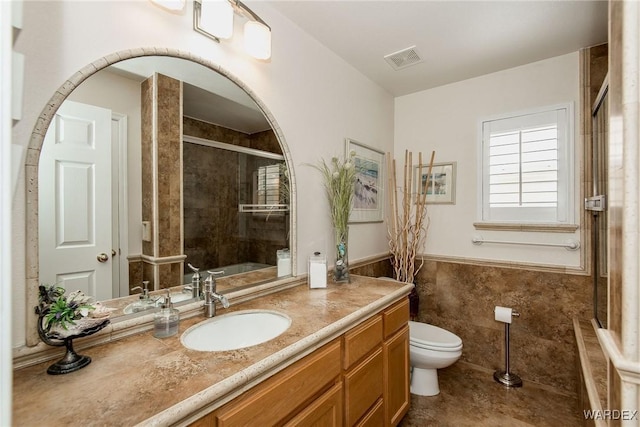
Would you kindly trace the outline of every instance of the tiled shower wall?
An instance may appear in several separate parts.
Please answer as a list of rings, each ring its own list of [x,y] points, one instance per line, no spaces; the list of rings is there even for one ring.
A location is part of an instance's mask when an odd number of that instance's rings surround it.
[[[252,192],[251,188],[238,188],[239,178],[238,153],[225,150],[186,143],[183,149],[184,201],[184,252],[187,256],[187,262],[204,269],[217,267],[249,261],[276,265],[276,250],[288,246],[288,216],[273,215],[268,218],[245,213],[240,218],[237,205],[242,202],[239,197],[240,192]],[[184,134],[191,136],[282,154],[276,135],[270,130],[249,135],[212,124],[185,117],[183,121]],[[246,165],[249,175],[256,168],[251,165],[260,160],[251,156]]]
[[[494,306],[511,307],[522,315],[512,321],[510,336],[511,371],[522,377],[525,382],[531,381],[552,387],[564,393],[575,395],[577,388],[575,369],[577,355],[573,330],[572,318],[587,319],[591,318],[591,279],[586,276],[511,268],[438,261],[426,261],[418,275],[417,286],[420,302],[418,321],[442,327],[456,334],[462,339],[464,348],[461,360],[486,368],[504,370],[504,324],[494,320]],[[387,259],[354,269],[354,274],[363,274],[375,276],[389,275]]]
[[[184,253],[187,257],[186,262],[203,269],[235,264],[238,257],[239,243],[238,238],[229,238],[233,232],[238,230],[238,206],[237,175],[238,153],[189,143],[185,143],[183,147],[184,167],[183,165],[184,183]]]

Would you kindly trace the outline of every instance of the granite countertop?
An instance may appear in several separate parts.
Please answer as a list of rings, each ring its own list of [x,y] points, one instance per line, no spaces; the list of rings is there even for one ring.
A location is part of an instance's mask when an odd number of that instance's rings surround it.
[[[51,361],[14,371],[13,386],[13,416],[15,425],[60,425],[69,424],[96,425],[169,425],[187,421],[190,414],[197,413],[204,408],[210,411],[309,353],[410,292],[412,285],[386,279],[352,276],[352,284],[331,284],[325,289],[309,289],[305,283],[298,286],[223,309],[218,309],[218,315],[249,309],[266,309],[280,311],[293,319],[290,328],[275,339],[252,347],[225,352],[203,352],[187,349],[180,343],[180,336],[187,328],[204,320],[202,315],[181,321],[178,335],[163,339],[154,338],[151,331],[83,350],[79,353],[92,357],[92,363],[83,369],[66,375],[52,376],[45,372]]]

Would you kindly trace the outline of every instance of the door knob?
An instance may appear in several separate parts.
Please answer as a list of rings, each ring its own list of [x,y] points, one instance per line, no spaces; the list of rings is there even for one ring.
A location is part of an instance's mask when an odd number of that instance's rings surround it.
[[[116,250],[112,249],[111,252],[112,257],[115,257],[117,253]]]
[[[101,253],[97,256],[97,260],[102,263],[104,263],[108,261],[109,257],[106,253]]]

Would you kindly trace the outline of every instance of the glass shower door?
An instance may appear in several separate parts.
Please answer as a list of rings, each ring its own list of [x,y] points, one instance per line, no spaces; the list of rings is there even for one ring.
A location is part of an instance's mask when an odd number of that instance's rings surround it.
[[[607,240],[607,212],[606,199],[608,191],[608,167],[607,163],[608,155],[608,85],[606,80],[595,104],[592,115],[593,126],[592,131],[592,192],[585,202],[585,209],[591,213],[592,221],[592,253],[593,307],[594,317],[601,327],[607,327],[608,283]]]

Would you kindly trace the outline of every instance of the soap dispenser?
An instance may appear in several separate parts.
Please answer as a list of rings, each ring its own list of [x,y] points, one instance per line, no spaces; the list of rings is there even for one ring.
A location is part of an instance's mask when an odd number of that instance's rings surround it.
[[[171,301],[170,291],[168,289],[164,303],[154,317],[154,331],[153,336],[157,338],[165,338],[177,334],[179,326],[179,310],[175,309]]]

